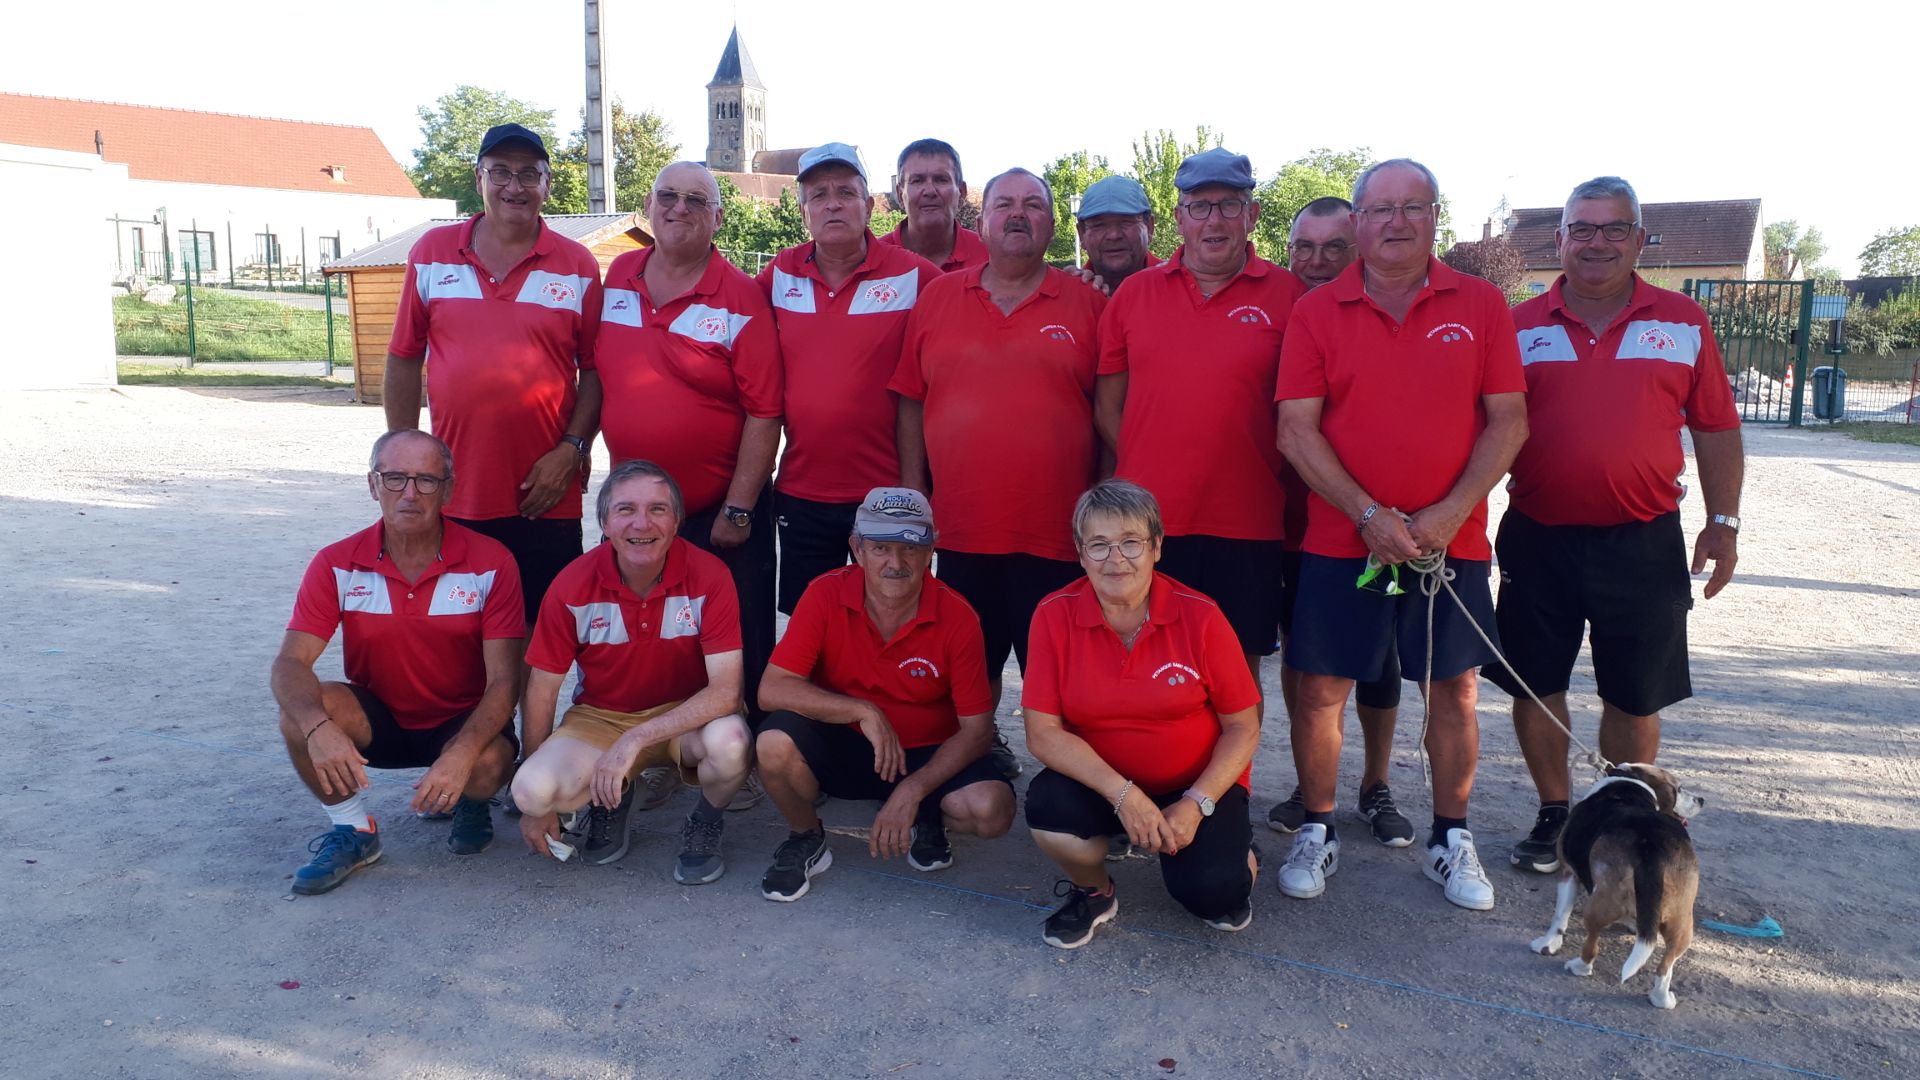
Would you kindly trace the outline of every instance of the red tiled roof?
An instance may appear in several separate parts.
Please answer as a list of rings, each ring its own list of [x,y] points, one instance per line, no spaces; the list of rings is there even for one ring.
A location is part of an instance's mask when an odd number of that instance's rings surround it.
[[[783,191],[796,186],[796,179],[792,175],[772,173],[748,173],[716,171],[713,176],[729,180],[744,196],[766,203],[778,202]]]
[[[95,133],[100,135],[104,160],[127,164],[130,178],[137,179],[419,198],[419,193],[371,128],[253,117],[135,105],[0,93],[0,142],[88,153],[95,152]],[[328,170],[333,166],[344,167],[344,181],[335,181]]]
[[[1649,244],[1641,254],[1642,265],[1689,266],[1743,265],[1748,261],[1761,220],[1761,199],[1742,199],[1693,202],[1642,203],[1642,221],[1650,237],[1660,235],[1659,245]],[[1531,270],[1557,269],[1560,265],[1555,246],[1555,234],[1562,211],[1559,207],[1512,210],[1512,223],[1504,234],[1521,251],[1526,267]]]

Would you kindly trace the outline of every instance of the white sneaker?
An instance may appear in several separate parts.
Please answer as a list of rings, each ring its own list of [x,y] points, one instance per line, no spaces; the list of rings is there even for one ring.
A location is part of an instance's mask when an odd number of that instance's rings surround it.
[[[1287,857],[1278,874],[1278,883],[1281,893],[1292,897],[1306,899],[1320,896],[1325,890],[1326,878],[1337,871],[1340,844],[1338,840],[1327,841],[1325,824],[1309,823],[1301,826]]]
[[[1447,847],[1429,846],[1423,868],[1426,876],[1443,885],[1445,898],[1455,905],[1474,910],[1490,910],[1494,905],[1493,889],[1480,863],[1471,833],[1467,830],[1455,828],[1446,832]]]

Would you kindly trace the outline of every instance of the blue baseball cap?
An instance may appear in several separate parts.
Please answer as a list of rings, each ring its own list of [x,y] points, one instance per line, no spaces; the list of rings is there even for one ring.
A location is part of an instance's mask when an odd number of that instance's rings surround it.
[[[515,123],[508,123],[491,127],[486,133],[481,142],[478,157],[483,157],[507,143],[518,141],[527,143],[544,160],[550,160],[547,149],[541,136],[522,125]]]
[[[828,142],[812,148],[801,155],[798,162],[796,179],[804,180],[808,173],[821,166],[829,164],[843,164],[853,169],[865,183],[868,179],[857,148],[842,142]]]
[[[1176,174],[1175,185],[1183,193],[1205,185],[1216,184],[1243,190],[1255,188],[1250,162],[1246,156],[1233,153],[1222,147],[1215,147],[1187,157],[1180,165]]]
[[[853,531],[865,540],[930,545],[934,542],[934,524],[930,504],[925,495],[914,489],[899,487],[878,487],[871,489],[856,511]]]
[[[1096,216],[1115,214],[1136,215],[1151,212],[1151,207],[1143,187],[1131,177],[1116,175],[1097,180],[1082,194],[1076,220],[1083,221]]]

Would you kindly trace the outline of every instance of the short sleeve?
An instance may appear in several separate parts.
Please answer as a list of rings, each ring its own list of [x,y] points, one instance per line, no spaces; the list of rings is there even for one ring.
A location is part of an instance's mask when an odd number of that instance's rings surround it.
[[[578,632],[573,614],[567,607],[561,589],[550,587],[546,592],[526,655],[526,662],[530,666],[552,674],[564,675],[572,666],[579,653]]]
[[[388,351],[391,355],[407,359],[422,359],[427,353],[429,318],[427,303],[422,299],[417,277],[418,245],[409,253]]]
[[[831,599],[827,594],[826,579],[818,579],[807,587],[795,607],[782,636],[773,649],[771,663],[804,678],[810,678],[821,658],[825,637],[827,606]]]
[[[482,627],[484,640],[518,639],[526,637],[526,620],[520,575],[515,561],[508,555],[494,567],[495,576],[483,611]]]
[[[1225,615],[1213,604],[1196,604],[1188,611],[1201,615],[1201,651],[1207,679],[1209,703],[1217,714],[1232,714],[1260,704],[1260,692],[1249,669],[1239,641]]]
[[[730,572],[715,558],[700,576],[699,588],[704,597],[700,620],[700,642],[703,655],[711,656],[743,649],[743,641],[740,625],[740,610],[736,588]],[[689,543],[677,539],[675,543]]]
[[[576,344],[577,363],[580,370],[593,370],[597,365],[596,354],[599,328],[603,312],[604,291],[597,262],[590,261],[583,269],[588,281],[585,291],[581,314],[577,321]]]
[[[341,618],[338,591],[329,561],[324,550],[313,558],[302,579],[287,630],[310,634],[324,641],[329,640],[340,624]]]
[[[1694,380],[1685,406],[1687,426],[1693,431],[1714,432],[1736,429],[1741,425],[1738,407],[1733,397],[1724,362],[1710,324],[1703,317],[1700,323],[1701,348],[1694,366]]]
[[[1325,351],[1321,344],[1317,328],[1310,317],[1304,316],[1299,306],[1295,306],[1282,339],[1275,398],[1276,402],[1291,400],[1323,398],[1327,396],[1328,382]]]
[[[923,293],[922,303],[916,304],[907,321],[898,362],[887,388],[905,398],[924,402],[928,391],[923,365],[923,357],[930,315]]]
[[[1103,376],[1126,373],[1129,369],[1126,313],[1134,306],[1124,298],[1117,298],[1105,305],[1104,310],[1098,312],[1098,329],[1099,357],[1096,373]]]
[[[963,602],[950,604],[944,613],[950,624],[946,637],[947,665],[951,675],[949,682],[956,714],[960,716],[970,716],[993,712],[994,708],[985,661],[985,647],[981,622],[976,612]],[[958,599],[958,593],[947,596],[949,602]]]
[[[742,282],[740,293],[749,317],[733,345],[733,374],[742,405],[749,415],[763,419],[780,418],[784,405],[784,378],[777,332],[771,307],[762,296],[758,286]]]
[[[1509,393],[1523,393],[1527,390],[1512,312],[1496,294],[1482,323],[1482,340],[1486,342],[1480,392],[1482,396]]]
[[[1027,667],[1024,676],[1021,704],[1023,708],[1056,716],[1064,716],[1061,670],[1065,642],[1060,640],[1068,604],[1063,600],[1050,604],[1044,602],[1034,615],[1030,625]]]

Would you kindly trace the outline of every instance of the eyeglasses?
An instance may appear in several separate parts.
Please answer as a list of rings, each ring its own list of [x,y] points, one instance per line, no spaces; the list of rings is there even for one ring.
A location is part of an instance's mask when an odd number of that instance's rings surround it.
[[[711,201],[704,195],[677,192],[670,190],[654,191],[652,197],[655,203],[663,209],[671,209],[682,202],[690,213],[699,213],[709,208]]]
[[[1638,226],[1638,222],[1613,222],[1602,224],[1582,222],[1566,223],[1562,228],[1571,239],[1584,242],[1592,240],[1597,234],[1609,241],[1617,242],[1627,240]]]
[[[1195,200],[1180,204],[1180,208],[1185,211],[1190,218],[1197,221],[1207,219],[1216,208],[1224,219],[1236,219],[1242,216],[1249,204],[1247,200],[1235,198],[1213,201]]]
[[[426,474],[412,474],[401,472],[382,472],[377,474],[386,490],[397,492],[404,491],[408,483],[412,482],[417,492],[423,495],[432,494],[451,478]]]
[[[1294,241],[1290,248],[1294,258],[1303,260],[1312,258],[1317,252],[1331,258],[1340,258],[1353,246],[1344,241],[1332,241],[1317,245],[1309,241]]]
[[[1089,560],[1096,562],[1106,562],[1116,551],[1124,558],[1130,561],[1138,560],[1146,550],[1149,541],[1138,538],[1128,538],[1116,544],[1101,539],[1082,544],[1082,551]]]
[[[488,167],[484,172],[490,182],[497,186],[505,187],[512,181],[518,181],[522,188],[531,188],[538,186],[543,180],[546,174],[539,170],[531,167],[515,171],[500,165]]]
[[[1422,202],[1402,205],[1379,205],[1362,208],[1358,212],[1371,222],[1380,224],[1389,223],[1397,211],[1409,222],[1424,221],[1431,216],[1434,203]]]

